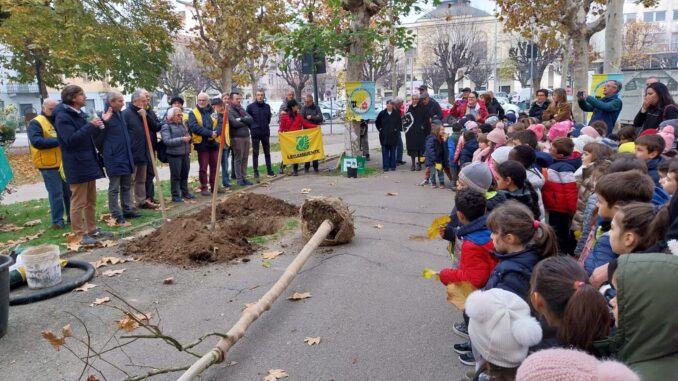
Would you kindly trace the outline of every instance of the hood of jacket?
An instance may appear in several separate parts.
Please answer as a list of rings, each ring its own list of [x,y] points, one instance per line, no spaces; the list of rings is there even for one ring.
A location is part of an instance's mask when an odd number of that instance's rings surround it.
[[[678,321],[675,317],[676,298],[672,291],[678,284],[678,256],[663,254],[633,254],[619,256],[616,273],[617,287],[617,299],[619,315],[618,329],[614,337],[616,342],[622,344],[618,355],[624,362],[635,368],[637,363],[650,362],[647,366],[650,372],[659,372],[658,359],[668,356],[678,357]],[[658,379],[642,373],[643,379],[651,380]],[[673,366],[673,374],[675,377],[675,362],[667,365]]]
[[[469,240],[475,244],[479,245],[483,245],[491,241],[491,232],[486,226],[486,221],[487,217],[484,215],[467,224],[460,226],[456,233],[457,237],[462,239]]]
[[[527,170],[526,171],[527,178],[531,185],[538,191],[543,188],[545,181],[544,177],[536,168],[532,167]]]
[[[527,272],[531,274],[532,268],[539,262],[540,258],[538,253],[535,248],[530,246],[523,250],[518,252],[510,253],[502,253],[492,252],[491,254],[507,266],[511,267],[528,269]]]
[[[582,164],[581,153],[575,151],[571,155],[561,159],[555,159],[553,165],[558,165],[558,172],[566,171],[570,171],[575,172]]]

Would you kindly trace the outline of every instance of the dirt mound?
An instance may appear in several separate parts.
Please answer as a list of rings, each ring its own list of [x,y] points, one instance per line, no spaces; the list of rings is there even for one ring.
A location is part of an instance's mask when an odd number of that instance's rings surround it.
[[[301,208],[302,230],[303,236],[306,240],[310,239],[320,226],[325,219],[330,220],[333,225],[333,229],[327,237],[321,244],[321,246],[327,246],[343,244],[351,241],[355,234],[355,229],[352,214],[348,207],[341,198],[320,196],[316,197],[309,197],[305,202]]]
[[[298,216],[298,207],[278,199],[263,195],[247,193],[240,193],[217,205],[217,227],[214,232],[209,230],[211,208],[207,207],[193,215],[181,217],[165,224],[154,232],[131,242],[126,247],[126,253],[141,256],[144,260],[188,266],[217,262],[226,262],[238,257],[246,256],[254,252],[255,248],[246,238],[273,234],[282,228],[287,219]]]

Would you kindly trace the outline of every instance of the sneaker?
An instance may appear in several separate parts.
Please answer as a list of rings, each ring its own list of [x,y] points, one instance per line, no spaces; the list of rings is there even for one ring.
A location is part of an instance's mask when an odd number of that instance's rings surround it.
[[[104,231],[99,228],[98,228],[93,231],[87,234],[92,238],[97,239],[105,239],[112,238],[113,234],[109,232]]]
[[[464,341],[466,342],[455,344],[453,345],[453,349],[456,353],[460,354],[464,354],[472,351],[471,342],[469,341]]]
[[[474,356],[472,352],[468,352],[458,356],[459,361],[463,364],[469,366],[475,366],[476,362]]]
[[[51,227],[51,229],[55,230],[59,230],[64,229],[64,225],[62,224],[52,224]]]
[[[470,381],[474,379],[477,371],[473,370],[471,371],[466,372],[462,379],[464,381]]]
[[[192,193],[188,193],[188,194],[183,195],[183,198],[189,200],[197,198]]]
[[[424,186],[429,184],[429,181],[427,180],[422,181],[419,185],[420,186]]]
[[[158,209],[159,207],[159,205],[153,203],[147,200],[139,206],[140,208],[145,209]]]
[[[122,217],[117,217],[116,220],[116,225],[121,226],[126,224],[126,220]]]
[[[470,339],[469,335],[468,334],[468,329],[467,325],[463,322],[457,322],[459,323],[454,323],[453,328],[453,332],[459,336],[466,339]]]
[[[85,234],[82,238],[80,242],[80,245],[85,246],[89,246],[96,245],[97,243],[97,241],[89,235]]]
[[[292,174],[292,176],[298,176],[298,172],[296,171],[295,170]]]
[[[309,168],[304,168],[304,173],[309,173]]]
[[[260,178],[260,175],[258,171],[254,171],[253,173],[253,177],[256,179]]]
[[[431,184],[431,188],[434,189],[438,189],[438,186],[434,183],[435,184]]]
[[[206,190],[203,190],[199,193],[203,196],[211,196],[211,192],[209,190],[205,189]]]
[[[314,173],[318,174],[319,172],[319,168],[314,168]]]
[[[271,178],[276,177],[276,175],[273,171],[269,171],[267,174],[267,177]]]
[[[243,181],[245,186],[250,186],[254,185],[254,184],[246,179],[244,180]]]
[[[172,200],[172,202],[178,203],[183,202],[183,198],[178,196],[173,196],[171,200]]]
[[[138,213],[134,212],[128,212],[130,213],[125,213],[124,212],[123,217],[129,219],[133,219],[142,217],[142,215]]]
[[[443,190],[445,190],[446,189],[445,184],[440,184],[439,188]]]
[[[247,185],[244,180],[238,180],[237,183],[238,186],[245,186]]]

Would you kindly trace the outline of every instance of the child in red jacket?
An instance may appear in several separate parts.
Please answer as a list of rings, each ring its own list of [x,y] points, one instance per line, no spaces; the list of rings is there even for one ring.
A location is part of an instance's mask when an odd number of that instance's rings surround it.
[[[574,174],[582,164],[581,154],[574,151],[574,142],[568,137],[558,137],[552,143],[550,152],[554,160],[549,166],[545,174],[546,181],[542,191],[544,207],[548,215],[548,222],[555,230],[558,240],[559,252],[573,255],[576,239],[570,229],[573,217],[577,209],[578,189]]]
[[[498,260],[489,253],[494,249],[490,231],[486,226],[486,202],[485,195],[471,188],[463,188],[458,191],[455,198],[456,214],[461,224],[457,229],[456,234],[461,247],[460,252],[460,259],[457,268],[444,268],[439,273],[440,281],[444,284],[468,282],[478,289],[484,287]]]

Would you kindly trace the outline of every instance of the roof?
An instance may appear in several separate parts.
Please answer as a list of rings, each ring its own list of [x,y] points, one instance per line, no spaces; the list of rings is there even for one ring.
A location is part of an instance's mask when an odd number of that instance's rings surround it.
[[[467,16],[474,17],[486,17],[491,15],[485,11],[471,6],[470,4],[470,0],[451,0],[449,1],[441,1],[438,7],[418,19],[418,21],[444,18],[451,17]]]

